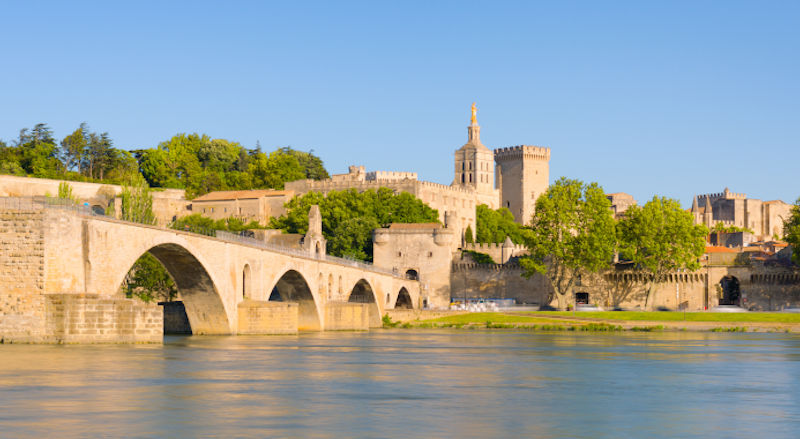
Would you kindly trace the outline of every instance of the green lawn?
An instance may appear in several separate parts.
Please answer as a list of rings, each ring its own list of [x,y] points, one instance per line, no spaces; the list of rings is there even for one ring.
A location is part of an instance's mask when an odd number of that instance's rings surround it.
[[[496,312],[476,312],[442,317],[423,321],[427,323],[456,324],[483,324],[489,321],[493,323],[512,324],[530,324],[545,323],[549,324],[556,323],[571,323],[563,319],[559,319],[547,318],[547,316],[528,316],[511,314],[507,314]]]
[[[645,312],[627,311],[595,312],[589,311],[581,312],[551,311],[519,312],[520,316],[527,316],[543,318],[550,316],[598,319],[620,321],[684,321],[684,312]],[[685,321],[710,322],[727,322],[800,323],[800,313],[769,313],[765,312],[735,313],[693,312],[686,312]]]

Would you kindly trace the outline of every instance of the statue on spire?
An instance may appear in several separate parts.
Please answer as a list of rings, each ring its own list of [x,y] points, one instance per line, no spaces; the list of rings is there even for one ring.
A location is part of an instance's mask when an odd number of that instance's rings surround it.
[[[475,102],[473,102],[471,109],[472,114],[471,117],[471,122],[473,125],[477,124],[477,120],[476,115],[477,111]]]

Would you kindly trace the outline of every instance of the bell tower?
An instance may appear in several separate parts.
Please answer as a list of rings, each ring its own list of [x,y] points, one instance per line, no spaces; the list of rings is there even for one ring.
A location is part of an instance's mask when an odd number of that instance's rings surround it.
[[[488,205],[492,208],[496,208],[499,201],[498,191],[494,187],[495,182],[494,173],[494,159],[493,152],[481,143],[480,136],[480,127],[477,122],[475,102],[472,106],[471,122],[468,127],[468,142],[455,151],[455,177],[452,185],[474,189],[478,194],[478,202]]]

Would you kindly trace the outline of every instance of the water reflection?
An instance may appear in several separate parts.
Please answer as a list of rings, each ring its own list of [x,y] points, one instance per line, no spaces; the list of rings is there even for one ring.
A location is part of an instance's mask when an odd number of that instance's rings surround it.
[[[440,331],[379,331],[367,333],[315,333],[281,337],[170,337],[163,346],[48,346],[0,345],[0,423],[3,437],[81,436],[144,437],[554,437],[596,438],[601,437],[797,437],[800,425],[799,390],[800,338],[783,334],[658,333],[607,334]]]

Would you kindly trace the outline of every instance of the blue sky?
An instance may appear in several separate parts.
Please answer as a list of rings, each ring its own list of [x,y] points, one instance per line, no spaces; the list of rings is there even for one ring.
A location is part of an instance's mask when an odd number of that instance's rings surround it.
[[[268,150],[287,145],[318,154],[332,173],[345,172],[348,164],[363,164],[370,170],[417,171],[422,179],[449,184],[453,177],[452,153],[466,141],[470,104],[476,100],[483,143],[492,149],[526,143],[551,147],[551,181],[562,175],[600,183],[609,192],[629,192],[642,203],[656,194],[679,198],[687,208],[694,193],[719,192],[726,186],[755,198],[793,200],[800,196],[797,172],[800,155],[800,2],[675,1],[667,2],[409,2],[25,2],[0,4],[0,139],[11,141],[21,128],[46,121],[61,139],[85,120],[93,130],[109,132],[117,147],[129,149],[155,146],[178,132],[200,132]]]

